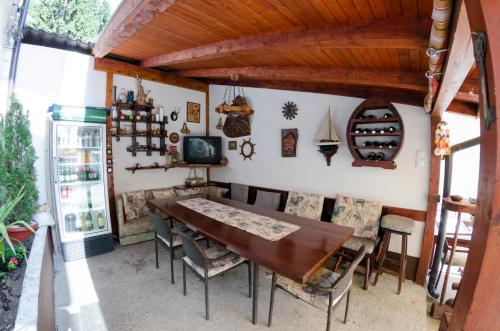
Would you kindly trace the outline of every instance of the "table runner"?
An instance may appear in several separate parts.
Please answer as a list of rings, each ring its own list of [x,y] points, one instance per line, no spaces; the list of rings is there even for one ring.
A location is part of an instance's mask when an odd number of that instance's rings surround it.
[[[277,241],[298,230],[300,226],[281,221],[268,217],[256,214],[219,203],[201,198],[194,198],[192,199],[177,201],[178,204],[218,221],[248,232],[271,241]]]

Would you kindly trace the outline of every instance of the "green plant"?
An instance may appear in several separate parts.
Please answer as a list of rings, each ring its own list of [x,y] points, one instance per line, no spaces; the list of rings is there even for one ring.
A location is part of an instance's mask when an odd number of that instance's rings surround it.
[[[103,29],[108,20],[110,11],[108,1],[104,0],[33,0],[30,5],[28,20],[27,25],[31,27],[53,33],[88,42],[94,42],[99,34]]]
[[[14,211],[9,221],[29,221],[36,210],[36,206],[38,197],[38,192],[36,188],[36,175],[34,163],[36,159],[35,150],[32,143],[29,118],[27,113],[23,112],[23,107],[15,95],[11,95],[10,107],[4,116],[0,116],[0,205],[5,205],[7,200],[16,195],[20,187],[24,187],[25,193],[23,199],[16,204]]]
[[[18,203],[24,198],[25,193],[23,185],[14,198],[8,198],[6,202],[0,207],[0,238],[3,238],[4,243],[7,243],[11,251],[15,254],[17,254],[17,252],[8,233],[8,228],[14,226],[23,226],[31,230],[34,234],[34,230],[27,222],[19,220],[9,224],[7,224],[7,221],[11,215],[15,208]],[[21,248],[20,252],[25,256],[26,251],[25,247],[19,242]],[[2,261],[5,261],[6,252],[4,251],[1,255]]]

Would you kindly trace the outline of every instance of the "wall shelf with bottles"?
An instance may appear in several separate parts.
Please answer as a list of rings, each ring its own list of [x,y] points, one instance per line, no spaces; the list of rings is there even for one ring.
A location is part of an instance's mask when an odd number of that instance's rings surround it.
[[[397,166],[394,160],[400,151],[404,138],[404,127],[402,119],[399,113],[391,102],[381,99],[367,99],[356,108],[349,119],[347,130],[347,141],[350,152],[355,159],[351,166],[360,167],[364,166],[373,167],[378,167],[386,169],[395,169]]]
[[[165,140],[167,136],[167,132],[165,126],[168,122],[168,117],[164,114],[153,114],[154,105],[141,105],[134,103],[116,103],[112,106],[117,110],[112,120],[116,123],[112,128],[113,132],[112,136],[115,137],[116,141],[120,141],[121,137],[131,137],[131,146],[127,147],[127,151],[132,153],[132,156],[136,156],[138,152],[146,152],[149,157],[154,152],[159,152],[161,155],[165,155],[166,145]],[[146,131],[141,131],[137,130],[137,123],[142,123],[146,124]],[[146,138],[146,145],[140,145],[137,142],[137,137],[142,137]],[[160,139],[158,148],[152,142],[152,138]],[[127,128],[122,127],[121,122],[126,123],[131,123],[131,127]],[[159,129],[157,126],[153,130],[152,125],[159,125]],[[140,148],[137,146],[145,146]]]

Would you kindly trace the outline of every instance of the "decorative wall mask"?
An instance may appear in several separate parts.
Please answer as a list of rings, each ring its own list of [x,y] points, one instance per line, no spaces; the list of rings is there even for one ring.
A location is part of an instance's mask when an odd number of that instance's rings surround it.
[[[187,102],[186,113],[187,118],[187,122],[198,123],[200,123],[200,110],[201,108],[199,103]]]
[[[296,129],[282,129],[281,132],[281,141],[282,157],[296,157],[296,152],[298,140],[298,129],[294,128]]]
[[[188,128],[186,122],[184,122],[183,126],[180,131],[182,132],[180,133],[186,134],[190,134],[191,131]]]
[[[173,108],[175,109],[171,112],[170,117],[172,121],[176,121],[178,118],[178,113],[180,112],[180,108]]]
[[[251,160],[253,155],[255,154],[255,150],[254,152],[255,146],[255,145],[257,145],[252,143],[250,138],[247,140],[243,140],[243,142],[240,146],[240,155],[242,155],[245,161],[247,158]]]
[[[434,149],[434,154],[442,159],[445,157],[450,155],[451,151],[449,135],[449,130],[447,122],[441,121],[437,126],[435,133],[435,138],[434,142],[436,146],[435,151]]]
[[[286,102],[284,106],[283,107],[283,112],[282,110],[283,115],[286,119],[291,120],[295,118],[298,112],[298,110],[297,105],[293,102],[289,101],[291,102]]]

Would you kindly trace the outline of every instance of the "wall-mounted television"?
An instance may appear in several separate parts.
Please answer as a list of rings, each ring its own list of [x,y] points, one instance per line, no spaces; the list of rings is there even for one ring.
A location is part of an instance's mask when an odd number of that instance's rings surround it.
[[[221,147],[221,137],[213,136],[183,136],[183,153],[184,161],[188,163],[199,164],[219,164],[222,156]]]

